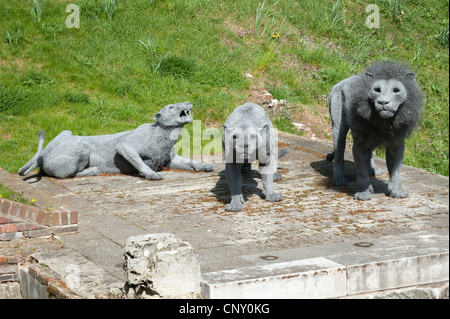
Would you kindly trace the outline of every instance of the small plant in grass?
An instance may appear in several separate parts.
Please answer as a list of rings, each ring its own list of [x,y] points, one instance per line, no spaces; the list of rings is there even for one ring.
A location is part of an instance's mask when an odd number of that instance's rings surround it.
[[[342,7],[342,2],[341,0],[337,0],[334,4],[330,11],[325,11],[326,18],[330,26],[334,27],[344,20],[344,10]]]
[[[385,3],[385,7],[389,16],[394,23],[396,23],[400,22],[404,13],[402,7],[402,2],[399,0],[386,0]]]
[[[259,4],[256,10],[254,32],[257,36],[261,30],[261,36],[264,36],[267,30],[272,36],[276,32],[279,27],[283,24],[286,19],[286,16],[281,23],[277,23],[276,17],[279,12],[273,11],[274,6],[280,1],[278,0],[274,4],[270,5],[266,5],[265,1]]]
[[[138,41],[146,48],[146,49],[148,53],[150,64],[151,69],[153,73],[157,73],[160,69],[162,63],[168,54],[170,52],[166,52],[167,44],[167,40],[165,46],[162,52],[158,52],[158,47],[156,41],[152,38],[148,38],[147,43],[146,43],[141,40]]]
[[[446,25],[448,26],[446,26],[439,31],[438,32],[436,35],[436,38],[439,43],[443,46],[448,48],[449,46],[449,24]]]
[[[116,1],[114,0],[103,0],[103,8],[107,18],[108,18],[111,23],[117,7],[116,6]]]
[[[18,47],[20,42],[23,37],[22,33],[19,27],[18,26],[14,26],[10,28],[6,28],[4,35],[4,42],[8,44],[14,45],[14,46]]]
[[[42,15],[44,6],[45,6],[45,0],[29,0],[29,1],[31,5],[30,12],[33,19],[34,20],[39,23],[41,22]]]

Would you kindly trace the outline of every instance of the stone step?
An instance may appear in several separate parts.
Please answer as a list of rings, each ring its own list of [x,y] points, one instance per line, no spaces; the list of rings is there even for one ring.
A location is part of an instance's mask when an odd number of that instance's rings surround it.
[[[332,298],[360,295],[366,293],[439,282],[449,281],[448,231],[436,231],[434,232],[420,232],[387,237],[378,242],[343,243],[269,252],[262,254],[242,256],[246,259],[254,262],[253,266],[207,273],[203,274],[202,291],[203,298]]]

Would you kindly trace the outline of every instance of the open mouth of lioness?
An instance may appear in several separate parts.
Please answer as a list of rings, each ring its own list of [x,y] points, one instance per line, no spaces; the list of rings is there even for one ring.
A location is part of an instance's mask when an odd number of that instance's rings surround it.
[[[191,122],[192,120],[191,110],[189,109],[182,109],[179,114],[179,119],[183,122]]]

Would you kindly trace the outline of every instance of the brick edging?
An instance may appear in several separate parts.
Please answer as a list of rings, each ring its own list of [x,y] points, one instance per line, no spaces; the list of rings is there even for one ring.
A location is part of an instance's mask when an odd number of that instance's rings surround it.
[[[31,264],[26,268],[28,275],[34,278],[46,287],[50,298],[63,299],[77,299],[81,298],[72,293],[66,283],[62,280],[60,276],[47,267],[46,267],[38,263],[36,264]]]
[[[37,207],[28,205],[2,198],[0,198],[0,216],[9,217],[13,219],[22,219],[5,225],[0,224],[0,241],[5,240],[10,240],[17,237],[18,232],[20,237],[22,236],[28,238],[55,235],[71,232],[76,232],[78,229],[78,211],[61,209],[61,210],[46,211]]]

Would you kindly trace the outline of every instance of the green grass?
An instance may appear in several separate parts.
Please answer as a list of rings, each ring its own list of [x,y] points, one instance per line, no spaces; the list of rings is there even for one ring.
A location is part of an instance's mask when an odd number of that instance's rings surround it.
[[[132,129],[145,122],[152,122],[152,116],[162,107],[170,103],[189,101],[194,105],[194,118],[202,121],[203,127],[219,127],[236,106],[251,100],[254,90],[270,89],[277,99],[288,99],[291,108],[273,116],[273,121],[280,129],[295,133],[291,120],[302,117],[302,110],[309,108],[319,117],[328,117],[325,97],[337,82],[358,72],[370,62],[380,59],[402,60],[411,64],[426,95],[426,104],[421,125],[407,142],[405,163],[448,176],[449,119],[448,112],[449,95],[448,0],[417,1],[413,0],[371,1],[380,7],[380,29],[369,29],[365,26],[367,1],[347,1],[326,0],[280,1],[145,0],[125,1],[121,0],[35,1],[0,1],[0,166],[14,173],[35,153],[37,146],[37,131],[46,130],[46,142],[66,128],[79,135],[105,134]],[[65,22],[68,15],[64,10],[70,2],[80,6],[80,28],[67,29]],[[150,54],[149,38],[154,40],[155,55]],[[253,74],[254,80],[246,78],[245,73]],[[275,31],[281,37],[271,38]]]
[[[34,200],[31,202],[25,198],[23,194],[21,193],[17,193],[6,187],[0,184],[0,198],[8,199],[28,205],[33,205],[33,202]]]

